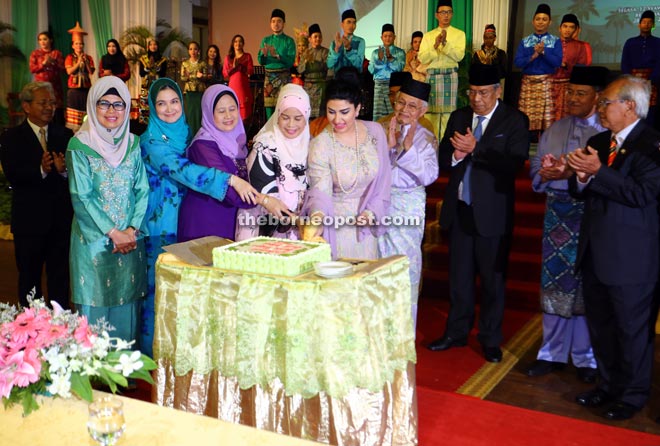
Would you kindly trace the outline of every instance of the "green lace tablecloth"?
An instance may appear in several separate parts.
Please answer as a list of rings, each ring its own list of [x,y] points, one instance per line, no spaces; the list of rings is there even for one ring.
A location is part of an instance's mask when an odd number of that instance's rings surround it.
[[[263,276],[184,264],[171,254],[162,254],[157,262],[156,295],[156,320],[154,350],[155,359],[170,360],[178,377],[191,372],[207,374],[214,370],[223,376],[236,378],[242,390],[257,385],[266,386],[277,378],[283,383],[287,396],[299,395],[307,399],[322,392],[340,399],[355,387],[379,393],[385,384],[392,381],[396,370],[403,371],[416,360],[410,300],[410,287],[407,257],[399,256],[358,265],[353,276],[328,281],[311,273],[295,278]]]

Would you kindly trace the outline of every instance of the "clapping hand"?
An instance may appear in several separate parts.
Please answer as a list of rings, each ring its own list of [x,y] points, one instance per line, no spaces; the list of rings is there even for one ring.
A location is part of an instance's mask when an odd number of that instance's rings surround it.
[[[602,166],[596,150],[589,146],[585,149],[579,148],[570,153],[567,160],[568,164],[576,173],[581,182],[585,182],[590,176],[595,175]]]
[[[56,170],[59,174],[66,172],[65,154],[61,153],[54,152],[52,156],[53,156],[53,162]]]
[[[454,135],[450,137],[450,141],[455,150],[454,151],[454,156],[457,160],[461,160],[466,156],[472,153],[476,147],[477,141],[472,132],[470,128],[468,128],[465,135],[463,135],[458,132],[454,132]]]
[[[395,148],[400,134],[398,123],[395,116],[391,118],[388,130],[387,139],[389,148]]]
[[[561,155],[558,160],[553,154],[546,154],[542,159],[542,166],[539,172],[542,182],[561,180],[569,178],[574,173],[567,164],[566,155]]]
[[[334,40],[335,46],[335,52],[339,52],[340,48],[341,48],[342,42],[341,36],[339,32],[336,32]]]
[[[47,173],[50,172],[54,162],[51,152],[45,151],[44,151],[42,155],[41,166],[42,170]]]

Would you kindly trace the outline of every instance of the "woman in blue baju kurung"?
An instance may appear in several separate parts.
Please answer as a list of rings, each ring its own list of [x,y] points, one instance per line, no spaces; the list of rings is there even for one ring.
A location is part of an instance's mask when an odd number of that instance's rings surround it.
[[[139,148],[138,138],[129,132],[129,114],[127,108],[131,99],[128,89],[123,81],[113,75],[98,80],[90,90],[87,99],[87,119],[69,143],[66,158],[70,191],[74,212],[71,234],[70,269],[73,301],[78,311],[93,323],[102,317],[117,329],[110,334],[129,341],[137,339],[140,302],[146,291],[146,260],[141,236],[147,204],[148,183]]]
[[[140,139],[142,153],[149,181],[150,190],[146,215],[146,226],[149,235],[146,240],[148,291],[142,310],[142,318],[140,332],[141,345],[144,352],[151,355],[153,342],[154,322],[155,266],[158,255],[163,252],[162,247],[176,242],[179,208],[187,189],[191,189],[209,196],[219,201],[223,200],[230,184],[235,188],[248,192],[252,189],[249,184],[230,174],[216,169],[192,163],[186,157],[186,148],[192,137],[182,109],[183,100],[181,91],[176,82],[168,78],[160,78],[151,85],[148,98],[151,115],[147,129]],[[203,214],[196,217],[203,219]]]

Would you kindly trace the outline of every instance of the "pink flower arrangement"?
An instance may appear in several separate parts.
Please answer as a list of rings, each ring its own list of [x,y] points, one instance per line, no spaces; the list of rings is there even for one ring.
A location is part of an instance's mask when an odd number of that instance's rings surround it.
[[[138,351],[130,351],[132,343],[109,336],[108,332],[113,328],[103,321],[98,324],[90,325],[85,317],[63,309],[56,304],[52,310],[41,300],[30,299],[30,307],[20,310],[0,302],[0,395],[6,407],[21,402],[25,416],[38,407],[35,394],[46,394],[68,398],[73,394],[88,401],[92,401],[92,382],[96,381],[109,386],[112,392],[116,392],[118,386],[128,386],[127,378],[143,379],[153,384],[149,371],[156,368],[154,361]]]

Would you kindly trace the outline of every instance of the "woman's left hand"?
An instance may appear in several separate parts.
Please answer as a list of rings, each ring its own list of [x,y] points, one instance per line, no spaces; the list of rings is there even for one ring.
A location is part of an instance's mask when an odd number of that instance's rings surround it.
[[[284,214],[292,218],[295,214],[289,210],[287,206],[280,200],[276,197],[263,194],[264,195],[260,194],[261,197],[259,201],[260,205],[265,209],[271,214],[279,219],[283,218]]]

